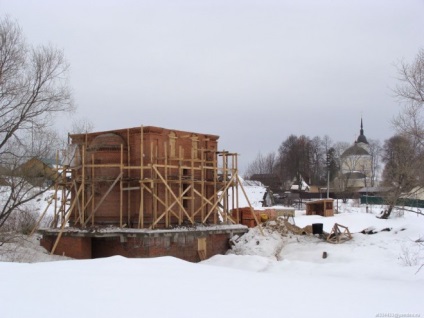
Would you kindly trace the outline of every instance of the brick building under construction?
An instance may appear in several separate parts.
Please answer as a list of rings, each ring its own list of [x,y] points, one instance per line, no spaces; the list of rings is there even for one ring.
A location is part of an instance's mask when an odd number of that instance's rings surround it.
[[[70,146],[73,150],[72,160],[63,169],[60,179],[56,182],[54,199],[56,225],[52,228],[39,230],[44,235],[40,243],[52,253],[78,258],[92,258],[119,255],[130,257],[148,257],[168,255],[191,261],[198,261],[226,251],[228,247],[228,240],[232,235],[247,232],[246,227],[239,224],[238,195],[246,195],[238,177],[237,154],[218,150],[218,136],[166,129],[149,126],[100,132],[70,135]]]

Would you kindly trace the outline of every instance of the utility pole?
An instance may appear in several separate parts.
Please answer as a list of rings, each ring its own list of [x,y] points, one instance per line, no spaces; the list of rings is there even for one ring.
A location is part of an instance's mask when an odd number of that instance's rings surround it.
[[[328,150],[326,150],[327,154],[326,160],[327,172],[327,199],[329,198],[329,194],[330,178],[330,156]]]

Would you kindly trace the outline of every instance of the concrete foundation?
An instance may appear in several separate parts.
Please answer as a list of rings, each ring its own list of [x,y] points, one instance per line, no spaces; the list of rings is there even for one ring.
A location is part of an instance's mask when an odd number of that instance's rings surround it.
[[[229,248],[229,239],[236,234],[241,235],[248,231],[247,227],[242,225],[218,225],[214,226],[204,226],[162,230],[106,228],[95,230],[85,230],[69,228],[64,231],[59,241],[54,254],[67,256],[78,259],[85,259],[107,257],[118,255],[131,258],[138,258],[168,256],[173,256],[191,262],[197,262],[218,254],[224,254]],[[59,230],[53,229],[45,229],[38,231],[43,234],[40,244],[49,251],[51,251],[59,234]]]

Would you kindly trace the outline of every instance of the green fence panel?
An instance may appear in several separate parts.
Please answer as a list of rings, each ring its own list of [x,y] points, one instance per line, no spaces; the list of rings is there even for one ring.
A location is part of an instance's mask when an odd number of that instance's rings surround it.
[[[413,199],[405,198],[400,198],[397,203],[398,206],[407,206],[411,207],[424,208],[424,200]],[[360,198],[361,204],[380,205],[382,205],[387,204],[384,199],[384,198],[377,196],[361,196]]]

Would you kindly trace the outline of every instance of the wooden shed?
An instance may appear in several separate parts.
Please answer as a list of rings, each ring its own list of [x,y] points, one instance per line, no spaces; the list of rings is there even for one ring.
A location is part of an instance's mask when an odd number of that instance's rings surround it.
[[[335,215],[334,214],[333,204],[334,200],[332,199],[320,199],[322,200],[318,200],[307,202],[306,205],[306,215],[320,215],[326,217]]]

